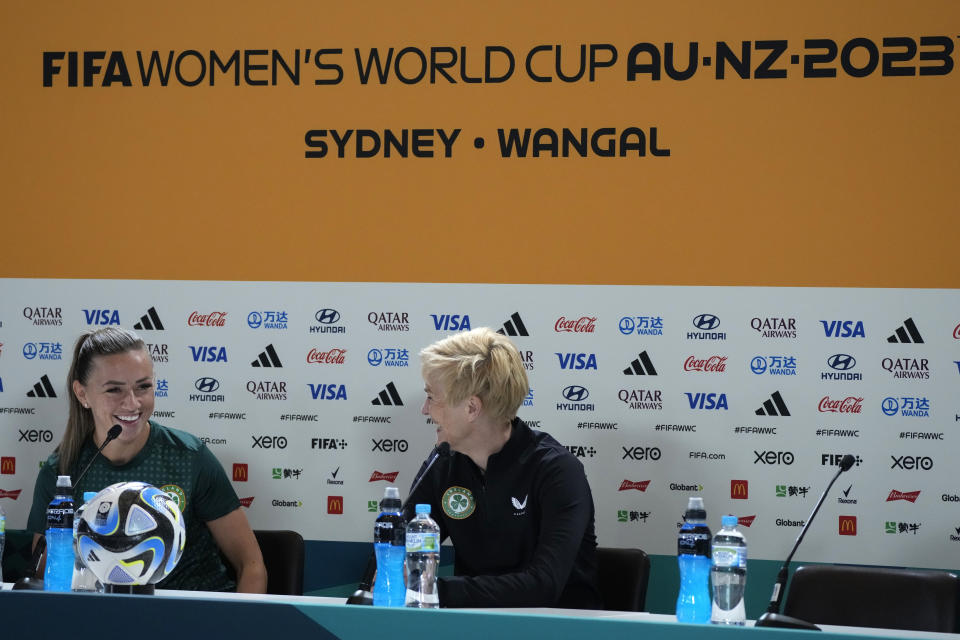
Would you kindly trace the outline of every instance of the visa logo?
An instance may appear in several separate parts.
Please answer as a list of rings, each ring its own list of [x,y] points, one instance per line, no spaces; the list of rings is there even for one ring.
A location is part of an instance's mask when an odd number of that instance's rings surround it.
[[[211,346],[189,346],[194,362],[227,362],[227,355],[225,347]]]
[[[725,393],[718,394],[716,393],[684,393],[687,397],[691,409],[714,410],[728,410],[727,398]]]
[[[853,337],[865,337],[864,325],[862,321],[842,321],[838,320],[832,321],[820,320],[825,332],[826,337],[846,338]]]
[[[83,309],[87,325],[119,325],[120,322],[118,310],[100,309]]]
[[[439,315],[435,314],[431,314],[436,330],[450,330],[455,331],[471,329],[470,319],[468,315],[455,315],[443,314]]]
[[[308,384],[313,400],[347,400],[346,385],[330,384]]]
[[[595,354],[576,353],[556,353],[561,369],[574,369],[578,370],[591,369],[597,370],[596,358]]]

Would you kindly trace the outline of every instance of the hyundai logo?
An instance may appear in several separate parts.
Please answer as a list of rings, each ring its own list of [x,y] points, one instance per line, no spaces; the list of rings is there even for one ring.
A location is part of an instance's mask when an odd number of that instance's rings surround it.
[[[840,371],[845,371],[851,369],[856,365],[856,361],[853,356],[846,354],[836,354],[828,358],[827,363],[830,368]]]
[[[382,352],[378,349],[375,348],[368,351],[367,357],[368,363],[372,366],[378,366],[382,363],[383,359]]]
[[[765,358],[760,356],[757,356],[752,359],[750,367],[752,372],[759,375],[765,372],[767,368],[767,362]]]
[[[259,328],[262,324],[262,316],[258,311],[253,311],[248,314],[247,318],[247,322],[249,327],[254,329]]]
[[[217,379],[210,377],[204,377],[196,379],[195,383],[195,388],[199,391],[205,393],[212,393],[219,389],[220,384]]]
[[[704,331],[711,331],[715,329],[719,326],[720,322],[719,318],[712,314],[700,314],[693,319],[693,325],[697,328]]]
[[[891,397],[886,397],[882,402],[882,409],[884,414],[888,416],[892,416],[896,414],[898,410],[899,406],[898,402],[895,398]]]
[[[589,397],[589,392],[585,387],[577,385],[572,385],[563,389],[562,394],[564,398],[572,402],[581,402],[585,400]]]
[[[627,316],[621,318],[619,322],[619,329],[621,333],[625,335],[629,335],[633,333],[636,327],[636,323],[633,317]]]
[[[22,353],[24,358],[30,360],[34,359],[38,355],[38,351],[37,347],[35,343],[25,343],[23,347]]]
[[[315,313],[315,319],[322,324],[333,324],[339,322],[340,318],[339,312],[333,309],[321,309]]]

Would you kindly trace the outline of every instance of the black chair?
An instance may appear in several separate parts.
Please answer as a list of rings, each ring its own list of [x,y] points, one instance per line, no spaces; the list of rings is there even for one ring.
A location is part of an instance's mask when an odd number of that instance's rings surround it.
[[[287,595],[303,595],[304,558],[304,540],[299,533],[289,530],[253,530],[259,544],[268,575],[267,593]]]
[[[957,608],[960,601],[960,582],[956,575],[945,572],[845,565],[812,565],[798,567],[791,581],[784,606],[783,614],[817,624],[869,627],[941,632],[954,632],[958,630]]]
[[[615,548],[597,547],[596,552],[598,571],[598,585],[606,610],[631,611],[644,611],[650,567],[650,562],[646,553],[640,549],[630,548]]]

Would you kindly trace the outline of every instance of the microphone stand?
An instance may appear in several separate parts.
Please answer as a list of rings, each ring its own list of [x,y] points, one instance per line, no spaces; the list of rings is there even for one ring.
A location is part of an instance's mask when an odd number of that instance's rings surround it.
[[[779,571],[767,611],[756,621],[754,626],[761,627],[775,627],[821,631],[819,627],[809,622],[779,613],[787,581],[789,564],[797,550],[809,527],[833,485],[839,476],[853,466],[855,457],[847,453],[841,461],[837,472],[832,479],[818,501],[797,538],[793,548]]]

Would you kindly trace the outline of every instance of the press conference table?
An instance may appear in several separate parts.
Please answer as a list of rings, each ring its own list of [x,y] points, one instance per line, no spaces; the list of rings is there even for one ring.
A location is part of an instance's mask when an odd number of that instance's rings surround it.
[[[608,611],[589,611],[562,609],[515,609],[407,610],[345,605],[342,598],[213,593],[160,590],[153,596],[54,593],[12,590],[6,583],[0,593],[0,632],[4,637],[23,638],[62,628],[73,639],[125,637],[131,640],[172,640],[196,637],[269,640],[308,638],[322,640],[369,640],[383,633],[393,640],[423,637],[458,640],[557,639],[706,640],[731,640],[734,633],[747,640],[785,640],[814,632],[752,627],[737,628],[681,624],[669,615]],[[812,637],[832,640],[900,637],[904,638],[958,640],[957,634],[906,631],[822,625],[824,632]]]

